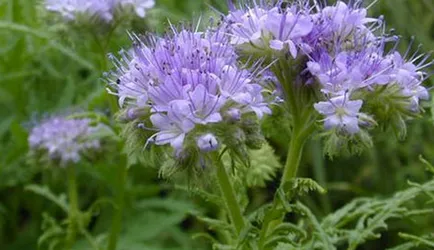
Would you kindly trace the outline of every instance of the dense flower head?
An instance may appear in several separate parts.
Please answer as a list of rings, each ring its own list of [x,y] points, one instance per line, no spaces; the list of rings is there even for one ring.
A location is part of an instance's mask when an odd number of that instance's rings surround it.
[[[101,129],[103,125],[91,126],[91,119],[68,119],[64,117],[54,117],[44,121],[40,124],[34,127],[31,131],[28,140],[30,149],[34,151],[42,151],[47,153],[49,158],[53,160],[59,161],[63,164],[74,163],[80,161],[82,153],[100,148],[100,140],[90,138]]]
[[[420,112],[419,102],[429,98],[428,90],[421,85],[428,75],[423,71],[433,63],[428,61],[431,55],[409,55],[408,51],[402,56],[396,49],[399,38],[386,34],[382,17],[374,18],[367,16],[367,8],[363,7],[363,1],[356,0],[349,3],[338,1],[335,5],[329,6],[323,1],[308,1],[301,0],[292,2],[278,1],[274,4],[268,4],[262,1],[238,8],[230,5],[230,13],[226,17],[225,25],[229,28],[232,41],[239,48],[240,53],[255,54],[260,57],[269,56],[280,59],[288,58],[294,63],[303,64],[293,68],[299,71],[297,75],[309,78],[304,84],[317,86],[321,97],[313,107],[324,117],[324,128],[334,129],[347,134],[357,134],[360,130],[359,126],[373,125],[365,120],[373,121],[370,117],[377,118],[376,114],[367,109],[365,104],[370,107],[373,101],[362,99],[377,94],[385,99],[378,101],[385,106],[397,106],[391,109],[399,112],[405,119]],[[381,90],[394,96],[380,95]],[[390,50],[386,50],[387,47],[394,47]]]
[[[178,155],[182,151],[187,137],[214,124],[224,123],[229,120],[233,122],[240,118],[243,114],[254,113],[259,119],[266,113],[271,112],[263,96],[264,88],[255,82],[255,72],[244,69],[238,64],[235,52],[225,32],[219,29],[199,32],[184,29],[178,32],[174,27],[172,33],[164,37],[149,36],[144,38],[132,35],[134,41],[132,50],[127,52],[121,52],[121,59],[112,58],[118,69],[112,73],[112,85],[118,97],[121,107],[131,110],[146,110],[153,128],[158,131],[148,141],[159,145],[170,144]],[[202,142],[203,133],[192,139],[201,151],[207,151],[216,149],[218,140],[208,132],[206,138],[211,138],[212,146]]]
[[[50,11],[59,13],[65,20],[70,21],[76,20],[80,16],[86,16],[98,19],[108,23],[113,20],[117,10],[127,10],[131,9],[141,18],[145,17],[146,10],[153,7],[156,2],[153,0],[45,0],[45,8]]]

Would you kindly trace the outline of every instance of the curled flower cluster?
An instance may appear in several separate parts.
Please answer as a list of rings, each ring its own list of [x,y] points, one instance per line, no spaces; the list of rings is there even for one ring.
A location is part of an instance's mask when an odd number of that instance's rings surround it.
[[[78,16],[83,15],[96,18],[106,22],[112,21],[117,10],[128,10],[132,9],[139,18],[144,18],[146,14],[146,10],[153,7],[156,1],[152,0],[45,0],[45,8],[50,11],[59,13],[64,19],[69,21],[76,20]]]
[[[379,115],[369,108],[375,105],[406,118],[416,114],[420,111],[419,100],[429,98],[428,90],[421,84],[428,76],[423,70],[433,63],[428,61],[430,55],[407,54],[401,55],[396,49],[397,45],[390,51],[384,50],[388,43],[398,43],[397,37],[385,34],[383,19],[367,17],[367,8],[362,8],[362,1],[353,1],[348,5],[340,1],[333,6],[324,6],[313,1],[296,1],[289,3],[279,1],[276,5],[259,4],[239,9],[231,6],[231,12],[226,18],[231,35],[231,41],[245,52],[250,53],[261,52],[260,56],[266,55],[279,58],[291,57],[294,63],[301,63],[298,74],[310,78],[305,84],[316,83],[321,97],[313,107],[324,117],[324,127],[329,130],[333,129],[350,135],[358,133],[361,126],[368,126],[375,123],[372,118],[380,119]],[[376,104],[372,104],[375,98]]]
[[[63,117],[54,117],[43,122],[31,130],[28,140],[29,144],[31,150],[47,152],[50,159],[60,161],[62,164],[73,163],[80,161],[82,153],[100,148],[100,141],[97,139],[91,139],[89,138],[100,130],[102,125],[95,126],[91,126],[91,120],[87,119],[67,119]]]
[[[212,129],[212,125],[228,122],[237,123],[245,113],[254,113],[258,118],[262,118],[263,114],[271,112],[263,96],[263,87],[255,82],[255,72],[247,71],[238,65],[235,51],[224,31],[217,29],[204,32],[196,32],[187,30],[177,31],[165,38],[151,36],[143,39],[134,36],[133,50],[129,52],[123,52],[120,60],[113,57],[118,70],[112,74],[112,80],[111,84],[119,98],[120,105],[128,110],[126,116],[130,119],[141,118],[137,115],[148,115],[152,127],[157,131],[148,141],[159,145],[170,144],[178,155],[185,147],[186,141],[194,141],[195,147],[204,152],[216,150],[221,142]]]

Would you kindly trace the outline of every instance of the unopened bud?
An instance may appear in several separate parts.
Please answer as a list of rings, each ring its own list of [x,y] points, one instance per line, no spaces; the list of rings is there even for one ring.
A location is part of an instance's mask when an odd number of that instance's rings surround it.
[[[203,152],[210,152],[215,150],[218,149],[219,144],[216,138],[213,134],[208,133],[199,137],[197,140],[197,145],[199,149]]]

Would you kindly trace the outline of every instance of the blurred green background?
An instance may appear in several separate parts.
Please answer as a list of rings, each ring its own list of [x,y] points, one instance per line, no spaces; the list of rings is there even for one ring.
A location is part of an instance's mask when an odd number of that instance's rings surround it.
[[[36,249],[37,241],[42,231],[41,225],[55,228],[48,217],[60,219],[64,216],[58,208],[48,201],[25,188],[31,184],[48,185],[54,193],[61,193],[65,188],[61,170],[48,169],[43,166],[33,167],[26,163],[28,129],[39,119],[45,115],[70,109],[108,112],[102,74],[109,69],[105,54],[131,46],[126,32],[120,29],[104,52],[91,40],[74,30],[69,30],[64,25],[47,21],[40,2],[35,0],[0,0],[0,249],[11,250]],[[422,154],[429,162],[434,162],[434,114],[430,113],[432,103],[426,102],[424,118],[409,123],[407,139],[399,141],[390,133],[375,134],[375,147],[357,156],[336,158],[332,161],[323,157],[320,144],[314,140],[309,143],[302,164],[306,165],[301,175],[315,179],[329,191],[326,195],[314,195],[304,201],[319,216],[323,216],[358,196],[386,196],[407,187],[407,180],[422,182],[430,179],[418,157]],[[209,245],[203,241],[191,239],[191,233],[205,229],[189,214],[199,212],[213,214],[215,207],[175,189],[173,184],[158,179],[158,170],[138,165],[132,168],[128,184],[128,211],[125,217],[125,225],[119,249],[209,249]],[[402,36],[401,48],[405,51],[411,36],[415,37],[415,50],[418,43],[423,44],[422,50],[426,52],[434,50],[434,0],[380,0],[369,10],[374,16],[384,15],[388,27],[393,28]],[[210,7],[223,11],[226,7],[225,1],[215,0],[156,0],[156,7],[148,13],[147,21],[134,23],[133,32],[153,31],[162,32],[167,29],[168,19],[174,24],[181,22],[209,18],[213,12]],[[82,166],[79,179],[81,205],[86,206],[93,198],[114,193],[115,178],[109,163],[98,166]],[[434,231],[434,215],[405,221],[391,222],[388,232],[380,239],[365,245],[362,249],[382,249],[400,242],[396,235],[405,229],[418,235]],[[102,208],[92,216],[91,231],[98,232],[106,230],[111,212],[111,208]],[[268,188],[252,190],[252,194],[269,199],[277,183],[270,182]],[[287,152],[283,146],[278,152]]]

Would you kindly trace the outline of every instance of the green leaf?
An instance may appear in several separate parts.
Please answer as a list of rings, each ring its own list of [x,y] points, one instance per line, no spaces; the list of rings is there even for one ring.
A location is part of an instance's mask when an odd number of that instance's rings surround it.
[[[30,191],[43,197],[44,197],[60,207],[64,212],[68,213],[69,208],[66,200],[66,196],[64,194],[58,195],[53,194],[51,190],[50,190],[48,186],[41,186],[34,184],[30,184],[25,187],[25,190]]]
[[[414,242],[418,245],[423,245],[432,248],[434,248],[434,238],[432,235],[429,237],[421,237],[409,234],[404,233],[400,233],[399,236],[404,239],[413,241]]]
[[[57,223],[55,219],[46,213],[42,213],[43,219],[43,221],[42,228],[44,232],[43,233],[38,239],[38,248],[41,249],[44,244],[48,243],[49,246],[48,249],[55,249],[55,248],[59,243],[60,245],[60,239],[64,237],[66,233],[64,229],[60,226]]]
[[[291,190],[291,193],[293,193],[296,195],[301,196],[306,195],[311,192],[318,192],[322,194],[326,193],[326,190],[322,187],[315,181],[309,178],[296,178],[285,184],[285,189],[287,190]]]
[[[265,187],[267,181],[271,181],[275,177],[278,170],[282,168],[282,164],[281,164],[272,147],[268,144],[264,143],[260,150],[249,150],[250,160],[250,167],[241,169],[240,173],[245,179],[246,185],[249,187]]]
[[[280,243],[272,250],[299,250],[300,248],[289,243]]]
[[[419,155],[419,160],[424,164],[425,164],[426,167],[428,171],[430,171],[433,175],[434,173],[434,166],[425,159],[424,159],[422,155]]]
[[[307,218],[315,230],[315,235],[318,240],[322,245],[322,249],[327,250],[333,250],[337,248],[332,244],[333,240],[331,238],[325,231],[317,219],[309,209],[301,203],[297,202],[296,206],[300,209]]]
[[[27,26],[14,23],[5,21],[0,21],[0,30],[3,29],[21,32],[32,35],[39,38],[47,40],[50,46],[55,49],[72,59],[82,66],[87,68],[93,70],[95,69],[93,64],[89,62],[85,59],[81,57],[74,51],[55,42],[52,37],[48,34],[41,30],[36,30],[32,28]]]
[[[229,231],[233,230],[233,226],[224,221],[210,218],[206,217],[198,216],[196,218],[200,221],[208,225],[210,229],[218,231]]]

